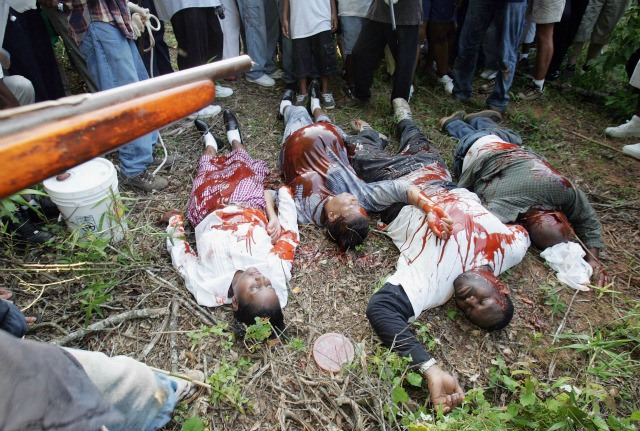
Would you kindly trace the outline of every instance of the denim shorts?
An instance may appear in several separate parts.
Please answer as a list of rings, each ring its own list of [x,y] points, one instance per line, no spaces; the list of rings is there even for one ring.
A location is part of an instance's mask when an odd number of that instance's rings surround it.
[[[344,55],[351,55],[356,42],[360,34],[363,22],[365,18],[353,16],[340,16]]]
[[[456,21],[456,12],[453,0],[422,0],[423,14],[422,22],[443,23],[450,23]]]
[[[309,77],[314,70],[313,63],[315,63],[317,73],[321,76],[331,76],[336,74],[337,70],[337,61],[336,50],[331,31],[327,30],[305,38],[293,39],[292,46],[295,74],[297,78]]]

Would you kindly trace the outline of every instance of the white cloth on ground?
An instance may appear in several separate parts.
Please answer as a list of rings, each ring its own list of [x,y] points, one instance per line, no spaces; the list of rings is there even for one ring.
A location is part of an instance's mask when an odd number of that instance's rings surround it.
[[[588,286],[593,271],[592,267],[582,258],[587,254],[584,250],[578,243],[571,242],[561,243],[545,249],[540,255],[553,270],[557,272],[556,276],[560,282],[580,291],[590,291]]]

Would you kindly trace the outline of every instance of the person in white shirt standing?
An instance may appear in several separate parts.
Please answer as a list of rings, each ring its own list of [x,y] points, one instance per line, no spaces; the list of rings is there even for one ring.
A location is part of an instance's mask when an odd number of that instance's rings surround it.
[[[284,329],[282,309],[287,303],[287,283],[290,278],[295,249],[299,242],[296,208],[289,189],[284,186],[277,191],[278,213],[271,192],[265,191],[263,182],[269,171],[264,161],[252,159],[243,146],[237,120],[230,110],[224,112],[227,137],[233,150],[225,156],[217,156],[218,143],[209,132],[206,123],[197,120],[196,125],[203,132],[206,146],[194,183],[188,206],[187,216],[194,227],[197,246],[195,252],[185,239],[182,215],[177,211],[168,211],[162,218],[168,222],[167,248],[172,258],[173,265],[183,278],[187,287],[200,305],[211,307],[231,303],[237,320],[248,325],[255,324],[255,317],[267,317],[273,327],[280,331]]]
[[[311,2],[303,0],[284,0],[282,15],[282,32],[285,37],[292,39],[292,46],[295,74],[298,81],[299,92],[295,104],[299,106],[306,106],[309,100],[307,80],[314,72],[313,63],[320,78],[321,88],[320,100],[322,109],[334,109],[335,101],[332,94],[329,90],[329,77],[337,73],[337,56],[332,34],[337,28],[337,13],[335,0],[320,0]]]

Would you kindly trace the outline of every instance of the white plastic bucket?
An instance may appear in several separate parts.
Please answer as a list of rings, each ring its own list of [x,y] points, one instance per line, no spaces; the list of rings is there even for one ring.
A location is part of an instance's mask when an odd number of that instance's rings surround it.
[[[81,236],[85,236],[90,232],[116,242],[123,238],[123,223],[118,188],[117,171],[111,162],[103,158],[97,158],[70,169],[63,174],[48,179],[43,182],[44,187],[51,199],[57,206],[66,222],[69,229],[78,232]]]

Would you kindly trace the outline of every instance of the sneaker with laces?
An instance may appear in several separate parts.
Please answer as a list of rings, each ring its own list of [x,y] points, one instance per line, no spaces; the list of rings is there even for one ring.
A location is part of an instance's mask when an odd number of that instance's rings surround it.
[[[640,143],[636,143],[638,144],[625,145],[622,150],[623,153],[640,160]]]
[[[39,229],[39,225],[30,220],[26,212],[19,210],[13,213],[13,221],[9,217],[1,219],[7,224],[7,228],[6,232],[12,235],[15,239],[33,244],[43,244],[55,238],[53,234]]]
[[[544,88],[544,87],[540,88],[540,87],[533,83],[532,83],[530,87],[527,91],[518,93],[518,98],[521,100],[529,101],[530,100],[535,100],[543,96]]]
[[[231,88],[216,84],[215,87],[215,94],[216,98],[225,98],[229,97],[233,95],[233,91]]]
[[[451,122],[455,120],[464,120],[466,113],[463,111],[457,111],[452,114],[448,116],[442,117],[438,122],[440,128],[444,130],[445,127]]]
[[[284,74],[284,72],[280,69],[276,69],[274,72],[268,73],[268,76],[274,80],[282,79]]]
[[[326,110],[335,108],[335,101],[333,96],[332,93],[328,92],[326,93],[321,93],[320,98],[321,105],[322,109]]]
[[[258,78],[254,79],[249,77],[250,76],[246,76],[246,80],[251,83],[254,83],[262,86],[269,87],[270,87],[275,85],[275,81],[271,77],[266,74],[264,74]]]
[[[451,94],[452,94],[453,88],[454,87],[453,83],[453,79],[447,75],[443,75],[443,76],[438,78],[438,82],[442,85],[446,93]]]
[[[212,117],[220,113],[221,111],[221,107],[217,105],[210,105],[188,116],[189,120],[194,120],[198,118],[205,118]]]
[[[137,188],[146,192],[150,192],[162,190],[168,186],[168,181],[164,178],[158,175],[152,175],[150,171],[146,170],[138,175],[134,177],[128,178],[123,181],[123,184],[129,185],[133,187]]]
[[[486,69],[488,70],[484,70],[480,75],[481,78],[489,81],[495,79],[496,75],[497,77],[497,70]]]
[[[407,101],[402,98],[397,98],[392,101],[392,105],[394,110],[394,117],[396,124],[403,120],[407,119],[412,120],[412,114],[411,109]]]
[[[177,159],[176,155],[175,154],[171,155],[167,155],[167,159],[163,166],[162,166],[161,170],[166,171],[170,171]],[[162,156],[154,156],[153,161],[148,165],[149,170],[154,171],[157,167],[161,165],[164,160],[164,155]]]
[[[615,127],[609,127],[605,129],[605,134],[611,137],[617,138],[640,137],[640,116],[634,115],[630,120],[623,124],[619,126]]]
[[[492,93],[495,87],[496,81],[495,79],[491,79],[486,83],[480,86],[478,90],[479,94],[488,94]]]

